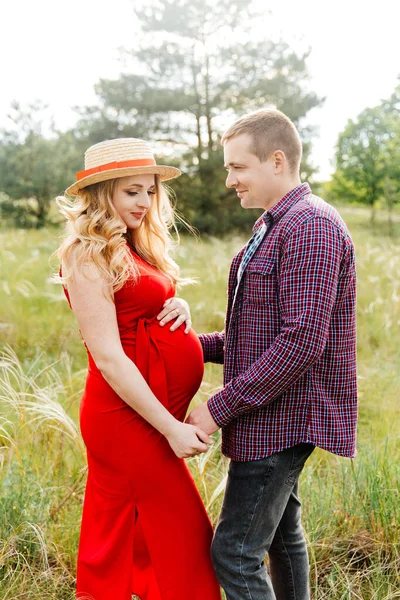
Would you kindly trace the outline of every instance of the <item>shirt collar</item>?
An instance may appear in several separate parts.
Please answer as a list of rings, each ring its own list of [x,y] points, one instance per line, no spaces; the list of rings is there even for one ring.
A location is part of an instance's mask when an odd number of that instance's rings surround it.
[[[306,195],[311,193],[311,189],[308,183],[305,182],[290,191],[273,206],[262,214],[253,226],[253,231],[259,228],[263,221],[267,226],[271,223],[278,221],[289,209]]]

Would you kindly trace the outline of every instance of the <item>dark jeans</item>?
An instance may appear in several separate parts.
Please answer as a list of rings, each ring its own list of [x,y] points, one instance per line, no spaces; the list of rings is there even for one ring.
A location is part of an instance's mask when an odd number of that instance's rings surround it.
[[[301,525],[301,506],[298,496],[298,479],[306,461],[314,449],[313,445],[303,443],[260,460],[245,462],[231,461],[223,506],[212,544],[212,558],[218,579],[226,594],[228,600],[309,600],[309,568],[306,544]],[[264,562],[267,552],[269,556],[269,575]]]

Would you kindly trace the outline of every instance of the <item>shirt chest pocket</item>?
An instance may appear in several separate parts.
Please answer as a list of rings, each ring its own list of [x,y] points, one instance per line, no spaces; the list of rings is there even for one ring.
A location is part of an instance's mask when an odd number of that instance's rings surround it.
[[[245,272],[244,279],[243,297],[245,301],[255,304],[269,304],[275,301],[277,297],[277,275],[276,262],[272,260],[267,261],[251,263],[247,267]]]

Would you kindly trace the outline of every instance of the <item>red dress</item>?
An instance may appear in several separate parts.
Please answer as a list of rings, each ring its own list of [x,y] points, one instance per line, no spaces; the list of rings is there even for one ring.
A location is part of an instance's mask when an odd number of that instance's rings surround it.
[[[77,598],[84,600],[131,600],[132,592],[144,600],[220,600],[221,596],[210,558],[212,528],[200,496],[184,460],[177,458],[165,438],[121,399],[104,379],[88,351],[89,364],[86,384],[81,403],[80,418],[81,431],[87,449],[88,475],[84,504],[77,567]],[[194,331],[185,334],[183,325],[172,333],[167,325],[162,328],[156,318],[166,299],[174,296],[174,289],[168,278],[135,254],[141,275],[136,283],[129,280],[114,296],[120,336],[125,353],[137,366],[157,397],[177,419],[183,421],[190,401],[198,389],[203,375],[203,357],[201,345]]]

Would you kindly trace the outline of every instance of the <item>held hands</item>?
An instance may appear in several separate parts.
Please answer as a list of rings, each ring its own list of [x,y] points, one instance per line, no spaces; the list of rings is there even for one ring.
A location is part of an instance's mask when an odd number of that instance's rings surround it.
[[[192,324],[190,311],[188,303],[184,300],[179,298],[174,297],[166,300],[163,306],[163,310],[158,314],[157,318],[160,322],[161,327],[170,321],[175,319],[175,321],[170,328],[171,331],[174,331],[184,323],[186,324],[184,334],[189,333]]]
[[[210,435],[217,431],[219,427],[213,418],[210,412],[206,403],[204,403],[196,407],[187,417],[185,422],[195,426],[199,428],[205,432]]]
[[[210,437],[198,427],[178,421],[176,421],[172,430],[166,437],[174,453],[180,458],[188,458],[207,451],[209,444],[210,446],[213,442]]]

